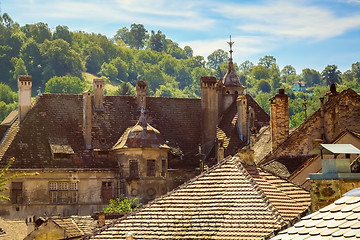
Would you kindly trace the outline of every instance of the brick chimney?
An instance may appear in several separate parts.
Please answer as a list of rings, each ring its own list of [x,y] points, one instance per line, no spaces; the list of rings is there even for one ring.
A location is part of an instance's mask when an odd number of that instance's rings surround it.
[[[201,105],[202,117],[201,121],[202,131],[202,153],[206,156],[210,151],[215,144],[216,136],[216,125],[219,118],[219,103],[218,82],[215,77],[202,76],[200,80],[201,88]]]
[[[104,97],[104,80],[100,78],[96,78],[94,79],[93,80],[94,100],[94,105],[96,110],[102,110],[104,109],[103,105]]]
[[[21,123],[29,111],[31,108],[31,93],[32,81],[32,77],[27,75],[19,75],[18,78],[18,105],[19,103],[18,110],[18,116]]]
[[[91,92],[88,90],[83,93],[83,132],[84,144],[86,149],[91,149],[92,147],[92,138],[91,134],[92,126],[92,103],[91,98],[92,100]]]
[[[145,81],[141,80],[136,83],[137,99],[137,103],[138,109],[146,109],[146,95],[147,85]]]
[[[271,122],[272,146],[272,151],[282,143],[289,135],[289,110],[288,97],[285,93],[284,89],[279,89],[279,93],[274,96],[275,97],[270,98],[271,112],[270,120]]]

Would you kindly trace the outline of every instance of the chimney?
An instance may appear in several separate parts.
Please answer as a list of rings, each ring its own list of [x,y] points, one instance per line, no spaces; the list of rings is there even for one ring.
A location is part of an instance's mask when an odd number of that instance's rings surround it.
[[[28,234],[35,230],[35,216],[30,216],[26,218],[26,220],[27,230]]]
[[[216,78],[207,76],[202,76],[200,80],[201,86],[201,111],[202,117],[201,115],[202,138],[202,157],[207,157],[207,156],[216,143],[216,127],[219,116],[219,105],[218,86],[218,82]]]
[[[237,124],[240,131],[240,139],[246,143],[247,144],[249,144],[250,137],[249,130],[248,113],[248,109],[247,100],[245,95],[240,95],[237,99],[236,101],[237,105],[238,119]]]
[[[270,100],[271,110],[271,120],[270,118],[271,123],[272,145],[272,151],[274,151],[289,135],[289,112],[288,97],[285,93],[284,89],[279,89],[279,93],[277,94],[273,97],[268,100]]]
[[[98,216],[98,226],[101,227],[105,225],[105,213],[104,212],[100,212]]]
[[[146,95],[147,85],[145,81],[143,80],[141,80],[136,83],[137,99],[137,103],[138,109],[146,109]]]
[[[94,99],[94,105],[96,110],[102,110],[104,109],[103,105],[104,95],[104,80],[100,78],[96,78],[94,79],[93,80]]]
[[[32,81],[32,77],[27,75],[19,75],[18,78],[18,105],[19,103],[18,109],[18,113],[19,121],[22,122],[26,115],[29,111],[31,108],[31,93]]]
[[[92,126],[92,105],[91,101],[92,95],[91,97],[91,92],[88,90],[83,93],[83,135],[85,147],[87,149],[91,149],[92,147],[92,138],[91,134]]]

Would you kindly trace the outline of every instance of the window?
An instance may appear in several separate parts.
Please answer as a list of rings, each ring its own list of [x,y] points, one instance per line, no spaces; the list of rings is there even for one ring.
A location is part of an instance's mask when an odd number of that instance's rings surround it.
[[[155,160],[147,160],[147,176],[155,176]]]
[[[76,182],[67,182],[64,181],[60,182],[49,182],[49,191],[50,203],[63,204],[77,203],[78,201],[78,183]]]
[[[113,186],[112,182],[102,182],[101,194],[101,198],[104,204],[105,203],[109,203],[110,199],[114,198],[113,197],[113,191],[112,184]]]
[[[166,160],[162,160],[162,169],[161,176],[164,177],[165,177],[167,168],[166,164]]]
[[[136,160],[131,160],[129,161],[130,169],[130,178],[138,178],[139,176],[138,165],[138,161]]]
[[[22,182],[12,182],[11,185],[11,194],[10,199],[11,197],[11,202],[14,204],[21,204],[23,202],[22,189]]]

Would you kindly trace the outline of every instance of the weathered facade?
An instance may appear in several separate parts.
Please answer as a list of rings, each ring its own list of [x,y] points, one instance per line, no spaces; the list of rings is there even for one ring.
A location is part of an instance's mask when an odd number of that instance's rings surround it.
[[[359,122],[360,114],[360,95],[351,89],[348,89],[338,93],[333,85],[331,90],[325,97],[320,99],[321,103],[321,107],[309,117],[298,127],[291,132],[286,138],[281,140],[280,143],[275,143],[276,147],[258,162],[271,171],[276,172],[284,177],[288,177],[312,157],[309,153],[319,142],[326,143],[333,143],[340,134],[347,130],[355,132],[360,132],[360,126]],[[288,116],[287,108],[283,107],[282,117],[279,119],[283,122],[284,117]],[[277,133],[273,133],[272,136],[277,135]],[[286,136],[287,129],[284,132]],[[285,125],[282,129],[286,129]],[[273,122],[273,117],[270,118]]]
[[[230,58],[229,69],[223,80],[206,77],[201,79],[202,85],[208,78],[216,84],[215,94],[206,95],[211,86],[203,87],[202,99],[189,99],[154,97],[146,97],[146,82],[139,81],[136,87],[138,96],[104,96],[104,80],[94,78],[93,93],[86,91],[81,95],[61,94],[44,94],[37,96],[28,108],[30,100],[31,76],[19,76],[19,96],[27,98],[20,101],[19,110],[23,115],[21,119],[13,112],[0,127],[0,131],[2,139],[0,147],[0,164],[5,165],[12,157],[16,159],[8,174],[37,172],[41,175],[18,178],[8,182],[9,192],[12,202],[1,202],[0,213],[5,218],[23,218],[31,215],[44,216],[59,215],[63,216],[74,215],[88,215],[105,207],[110,199],[123,194],[129,197],[136,197],[145,202],[158,197],[196,175],[200,172],[200,166],[214,164],[220,158],[235,154],[237,150],[249,143],[250,128],[257,129],[269,124],[269,117],[249,95],[244,93],[244,89],[236,75]],[[131,141],[150,140],[150,145],[130,145]],[[198,152],[201,144],[202,152]]]

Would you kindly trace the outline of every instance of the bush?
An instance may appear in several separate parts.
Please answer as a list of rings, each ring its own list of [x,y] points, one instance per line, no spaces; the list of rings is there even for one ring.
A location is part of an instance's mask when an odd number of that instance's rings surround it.
[[[111,199],[109,202],[109,205],[105,208],[102,210],[106,213],[126,213],[131,212],[135,210],[141,206],[141,203],[137,203],[138,199],[137,198],[131,199],[128,198],[124,195],[122,193],[120,197],[115,199]]]

